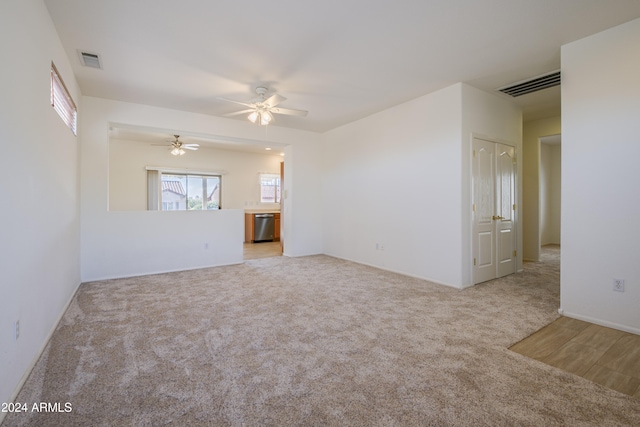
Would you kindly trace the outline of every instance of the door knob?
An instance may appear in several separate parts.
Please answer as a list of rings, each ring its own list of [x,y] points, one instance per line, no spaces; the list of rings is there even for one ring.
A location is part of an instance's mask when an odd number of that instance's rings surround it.
[[[491,218],[494,220],[500,220],[505,219],[504,217],[500,216],[495,216],[495,215]]]

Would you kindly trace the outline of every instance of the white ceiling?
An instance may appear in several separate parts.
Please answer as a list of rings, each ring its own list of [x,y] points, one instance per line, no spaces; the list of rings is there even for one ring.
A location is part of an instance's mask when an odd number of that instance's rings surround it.
[[[195,143],[200,145],[200,149],[212,148],[235,151],[239,151],[270,155],[283,155],[285,144],[274,142],[266,143],[262,141],[240,138],[229,136],[219,136],[207,134],[201,134],[185,131],[179,131],[178,140],[186,144]],[[144,144],[148,146],[157,146],[160,151],[164,145],[169,150],[175,135],[164,129],[160,129],[126,124],[110,123],[109,136],[110,140],[119,140]]]
[[[219,116],[238,110],[238,106],[218,100],[217,96],[243,101],[253,99],[255,86],[264,85],[287,98],[280,106],[310,111],[307,117],[276,116],[275,125],[322,132],[461,81],[487,91],[560,68],[560,46],[640,16],[640,0],[324,0],[320,1],[290,0],[261,1],[247,0],[44,0],[70,59],[83,95],[127,101]],[[523,108],[525,120],[560,115],[560,91],[558,87],[513,99]],[[98,53],[104,65],[102,71],[81,66],[78,49]]]

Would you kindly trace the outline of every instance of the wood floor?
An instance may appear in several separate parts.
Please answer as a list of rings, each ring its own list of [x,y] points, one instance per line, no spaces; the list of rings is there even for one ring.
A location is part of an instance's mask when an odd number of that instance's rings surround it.
[[[562,317],[511,347],[510,350],[580,376],[609,388],[640,399],[640,336],[574,319]]]
[[[244,243],[243,249],[243,259],[245,260],[278,256],[282,255],[281,245],[279,241],[275,242],[246,243]]]

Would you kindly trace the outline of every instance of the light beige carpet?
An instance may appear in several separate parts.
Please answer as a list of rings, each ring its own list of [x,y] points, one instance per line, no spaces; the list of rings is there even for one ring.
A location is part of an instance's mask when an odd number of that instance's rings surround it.
[[[559,270],[557,251],[548,253],[546,263],[526,263],[524,272],[462,291],[325,256],[257,259],[241,265],[83,284],[18,398],[18,402],[70,402],[73,409],[68,413],[9,414],[2,425],[59,426],[225,426],[327,426],[551,426],[640,426],[640,401],[507,350],[510,346],[557,318]]]

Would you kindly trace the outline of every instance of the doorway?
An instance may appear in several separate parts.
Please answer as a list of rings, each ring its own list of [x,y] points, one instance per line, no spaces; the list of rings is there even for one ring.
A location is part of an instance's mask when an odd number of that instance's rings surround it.
[[[541,247],[548,245],[560,245],[560,241],[561,231],[560,227],[561,221],[561,134],[540,137],[539,190],[539,239]]]
[[[472,230],[472,255],[473,259],[472,278],[473,285],[479,283],[515,273],[517,256],[516,247],[516,159],[515,147],[474,137],[472,159],[472,215],[473,219]]]
[[[284,188],[284,161],[280,161],[279,173],[280,179],[276,191],[279,208],[275,214],[274,231],[274,240],[255,243],[247,237],[243,247],[243,260],[247,260],[282,256],[284,252],[284,198],[285,193]]]

